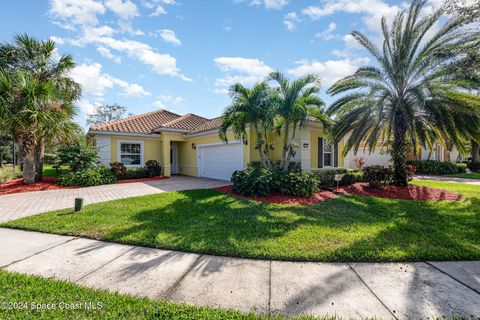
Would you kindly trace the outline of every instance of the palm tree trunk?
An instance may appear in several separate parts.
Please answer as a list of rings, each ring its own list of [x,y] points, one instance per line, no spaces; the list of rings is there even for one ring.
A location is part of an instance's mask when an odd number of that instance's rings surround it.
[[[35,157],[34,152],[32,149],[31,151],[25,152],[23,158],[23,175],[24,183],[26,184],[30,184],[35,182]]]
[[[281,167],[284,172],[288,171],[288,165],[289,164],[285,165],[287,161],[287,156],[289,149],[289,123],[285,124],[285,129],[283,141],[283,147],[282,154]]]
[[[285,164],[285,171],[288,171],[290,165],[292,153],[293,151],[293,142],[295,138],[296,130],[296,125],[293,126],[292,134],[289,138],[290,140],[288,144],[288,150],[286,159]]]
[[[479,153],[480,147],[478,142],[474,140],[471,141],[472,157],[472,162],[479,162],[480,160]]]
[[[40,138],[35,147],[35,181],[38,182],[42,180],[43,176],[43,159],[45,150],[45,146],[43,138]]]
[[[406,164],[407,150],[407,139],[406,135],[407,129],[407,125],[405,117],[401,111],[397,111],[394,117],[394,130],[393,144],[391,152],[393,163],[394,168],[393,179],[393,184],[401,186],[408,186],[408,177]]]
[[[0,151],[0,168],[3,168],[3,155]]]
[[[254,127],[256,138],[256,148],[258,149],[260,158],[260,161],[264,167],[267,167],[266,161],[265,161],[262,148],[262,142],[261,135],[260,133],[257,125],[254,125]]]

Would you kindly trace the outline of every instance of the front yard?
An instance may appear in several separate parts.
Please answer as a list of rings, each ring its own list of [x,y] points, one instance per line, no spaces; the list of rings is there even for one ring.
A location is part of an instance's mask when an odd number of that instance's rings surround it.
[[[413,201],[349,195],[308,206],[297,207],[262,203],[237,199],[213,190],[197,190],[167,193],[112,201],[86,206],[83,211],[73,214],[71,209],[45,213],[5,223],[3,226],[53,233],[73,235],[130,244],[200,253],[244,257],[310,261],[387,261],[418,260],[480,260],[480,186],[418,180],[417,184],[449,190],[463,194],[467,199],[460,201]]]
[[[451,175],[453,177],[469,179],[480,179],[480,173],[461,173],[457,174]]]

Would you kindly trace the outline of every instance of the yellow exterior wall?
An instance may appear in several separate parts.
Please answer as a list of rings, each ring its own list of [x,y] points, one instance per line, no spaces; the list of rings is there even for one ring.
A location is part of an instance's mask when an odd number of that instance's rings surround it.
[[[311,128],[311,168],[313,169],[318,168],[318,138],[320,137],[324,137],[324,133],[322,129],[323,128]],[[344,165],[343,148],[344,150],[344,142],[342,139],[338,144],[338,167],[343,167]]]
[[[111,161],[114,162],[118,161],[118,141],[143,141],[144,147],[144,162],[150,160],[154,160],[161,161],[161,142],[160,137],[156,138],[130,137],[132,136],[114,136],[110,136],[111,140],[110,150],[111,156]]]

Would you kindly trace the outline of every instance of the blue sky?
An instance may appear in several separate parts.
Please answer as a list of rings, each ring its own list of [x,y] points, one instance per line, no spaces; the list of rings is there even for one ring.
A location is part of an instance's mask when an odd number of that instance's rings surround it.
[[[229,101],[226,91],[229,85],[237,81],[249,85],[263,79],[271,70],[280,70],[293,78],[310,72],[318,74],[322,79],[324,89],[340,78],[353,72],[357,67],[371,62],[367,53],[357,45],[349,34],[353,29],[362,31],[377,40],[381,15],[392,17],[399,10],[408,6],[407,2],[378,0],[325,0],[141,0],[67,0],[35,1],[17,0],[9,3],[8,8],[0,13],[0,41],[11,41],[15,33],[27,33],[42,39],[51,37],[56,40],[59,54],[72,54],[77,64],[72,76],[83,85],[83,97],[78,104],[79,112],[76,121],[85,126],[85,114],[93,111],[95,105],[118,103],[127,107],[129,112],[137,114],[163,108],[182,114],[190,112],[209,117],[218,116]],[[442,0],[429,0],[427,11],[438,6]],[[327,102],[332,100],[322,93]]]

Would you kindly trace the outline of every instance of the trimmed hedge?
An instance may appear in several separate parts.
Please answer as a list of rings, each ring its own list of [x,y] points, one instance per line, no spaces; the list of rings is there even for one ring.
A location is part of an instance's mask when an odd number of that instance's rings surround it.
[[[247,168],[248,169],[235,171],[232,176],[231,180],[233,184],[233,192],[234,192],[240,195],[255,197],[264,197],[268,196],[271,192],[272,188],[272,172],[266,168],[255,166],[251,166]]]
[[[64,174],[59,177],[58,182],[59,185],[68,186],[94,186],[107,184],[111,184],[115,183],[117,179],[116,177],[109,167],[103,165],[99,165],[101,166],[80,169],[76,171]]]
[[[445,162],[429,160],[412,160],[407,162],[407,164],[415,166],[417,174],[442,175],[461,173],[465,173],[467,166],[465,163]]]

